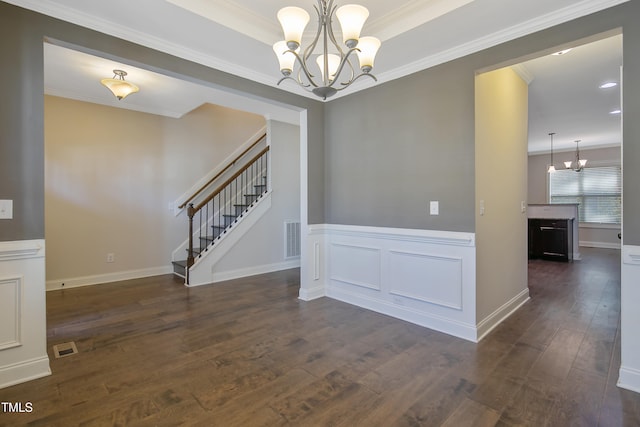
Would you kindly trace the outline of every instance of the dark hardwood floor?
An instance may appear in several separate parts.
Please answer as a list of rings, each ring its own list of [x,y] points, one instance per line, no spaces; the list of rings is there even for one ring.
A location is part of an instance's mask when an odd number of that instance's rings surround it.
[[[0,390],[0,402],[32,402],[33,412],[18,414],[0,413],[0,425],[83,426],[139,425],[266,426],[566,426],[640,426],[640,395],[615,387],[619,367],[620,251],[582,248],[584,261],[569,263],[530,261],[529,278],[532,299],[478,344],[468,342],[326,298],[308,302],[298,301],[299,271],[293,270],[189,289],[167,276],[47,293],[48,344],[53,376]],[[60,359],[53,358],[51,346],[68,341],[74,341],[80,353]]]

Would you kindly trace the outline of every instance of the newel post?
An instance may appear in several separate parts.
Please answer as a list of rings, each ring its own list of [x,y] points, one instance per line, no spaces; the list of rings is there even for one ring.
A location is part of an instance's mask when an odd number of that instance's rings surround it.
[[[189,268],[194,264],[193,247],[193,217],[195,214],[195,209],[193,203],[190,203],[187,210],[188,220],[188,226],[189,230],[188,233],[189,237],[188,250],[187,265],[185,271],[186,281],[188,285],[189,281]]]

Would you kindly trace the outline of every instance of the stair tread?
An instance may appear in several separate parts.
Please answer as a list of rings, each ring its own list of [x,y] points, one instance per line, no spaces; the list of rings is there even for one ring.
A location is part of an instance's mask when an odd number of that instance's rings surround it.
[[[187,264],[187,260],[180,260],[176,261],[172,261],[172,264],[175,265],[185,268],[186,268]]]
[[[195,255],[197,255],[205,251],[208,248],[201,248],[203,247],[198,248],[194,247],[192,251]],[[187,249],[184,249],[188,252],[189,251],[188,247]]]

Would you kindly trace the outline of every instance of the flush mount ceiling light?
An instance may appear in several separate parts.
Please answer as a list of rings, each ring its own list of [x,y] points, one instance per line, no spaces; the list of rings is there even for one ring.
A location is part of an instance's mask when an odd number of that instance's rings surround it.
[[[572,169],[576,172],[581,172],[584,168],[586,166],[587,160],[585,159],[580,159],[580,156],[578,144],[581,140],[576,140],[576,142],[575,162],[569,161],[564,162],[566,168],[568,169]]]
[[[118,100],[122,100],[127,96],[132,93],[138,92],[139,90],[138,86],[129,82],[125,81],[124,77],[128,74],[122,70],[115,69],[113,70],[114,76],[113,78],[106,78],[101,80],[101,84],[108,88]]]
[[[283,77],[278,81],[278,85],[285,80],[293,80],[306,90],[324,99],[349,86],[356,80],[364,76],[377,80],[370,72],[373,68],[375,55],[381,44],[376,37],[360,37],[361,30],[369,14],[368,10],[363,6],[350,4],[337,8],[332,0],[317,0],[317,5],[313,5],[318,17],[318,27],[314,38],[300,55],[302,34],[311,17],[304,9],[297,7],[285,7],[278,12],[277,16],[283,28],[285,40],[275,43],[273,49],[278,58]],[[336,41],[332,26],[334,15],[338,19],[342,32],[342,37],[345,49]],[[350,58],[355,52],[358,56],[360,71],[357,75]],[[316,62],[320,75],[319,80],[309,66],[309,62]],[[292,77],[296,63],[298,67],[296,77]],[[318,45],[322,35],[321,46]],[[310,60],[315,55],[315,61]]]

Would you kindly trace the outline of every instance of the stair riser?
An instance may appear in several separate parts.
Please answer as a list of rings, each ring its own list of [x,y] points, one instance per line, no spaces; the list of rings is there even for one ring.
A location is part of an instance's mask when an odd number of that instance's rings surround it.
[[[223,215],[224,221],[224,226],[227,227],[234,223],[237,218],[235,215]]]
[[[246,195],[244,196],[247,204],[250,205],[256,201],[258,197],[257,195]]]

